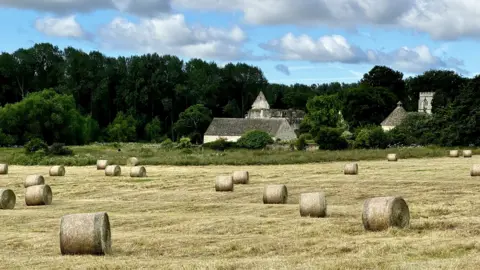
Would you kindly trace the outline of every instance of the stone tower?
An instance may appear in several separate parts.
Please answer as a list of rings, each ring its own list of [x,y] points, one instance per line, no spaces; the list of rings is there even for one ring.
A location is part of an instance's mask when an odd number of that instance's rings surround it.
[[[433,97],[435,93],[433,92],[420,92],[419,95],[418,108],[418,112],[424,112],[428,114],[431,114],[432,112],[432,105]]]

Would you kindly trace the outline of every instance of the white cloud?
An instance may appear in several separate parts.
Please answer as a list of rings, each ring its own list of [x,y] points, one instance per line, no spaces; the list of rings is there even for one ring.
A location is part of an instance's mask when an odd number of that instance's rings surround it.
[[[208,10],[222,10],[226,11],[239,10],[243,12],[245,21],[252,24],[269,25],[282,25],[286,24],[299,25],[325,25],[337,27],[356,27],[360,25],[395,26],[428,33],[432,38],[448,40],[464,37],[480,37],[480,1],[474,0],[404,0],[400,1],[386,0],[338,0],[334,1],[320,0],[262,0],[172,0],[175,6],[186,8]]]
[[[171,0],[0,0],[0,7],[10,7],[22,9],[41,11],[52,12],[58,14],[70,14],[74,12],[88,12],[105,9],[110,10],[117,10],[143,16],[151,16],[170,11],[170,4]]]
[[[72,16],[60,17],[61,18],[48,17],[37,19],[35,22],[35,27],[38,31],[43,33],[46,35],[56,37],[81,38],[84,38],[86,35],[79,23],[76,21],[75,16],[71,15]]]
[[[183,15],[179,14],[175,15],[168,15],[147,19],[142,19],[137,23],[132,22],[122,18],[116,18],[100,31],[100,41],[104,47],[119,49],[135,50],[141,52],[156,52],[160,54],[174,54],[187,57],[196,57],[220,59],[240,59],[247,56],[242,50],[243,43],[247,38],[243,30],[236,26],[230,29],[225,29],[197,26],[188,26]]]
[[[303,35],[296,37],[291,32],[279,39],[273,40],[266,44],[262,44],[261,47],[274,53],[272,59],[285,60],[293,60],[317,62],[363,63],[379,65],[386,65],[399,70],[410,72],[419,73],[429,69],[442,68],[446,68],[453,69],[464,74],[466,72],[460,67],[463,66],[463,61],[453,58],[444,59],[438,56],[435,56],[427,46],[421,45],[413,48],[403,47],[386,53],[375,50],[363,50],[358,47],[351,44],[342,36],[337,35],[321,37],[315,40],[309,36]]]

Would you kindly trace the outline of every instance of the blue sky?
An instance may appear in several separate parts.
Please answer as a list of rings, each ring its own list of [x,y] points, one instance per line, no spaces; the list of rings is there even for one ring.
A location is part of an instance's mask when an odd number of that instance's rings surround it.
[[[62,48],[72,46],[86,51],[98,50],[110,56],[140,54],[154,52],[161,54],[174,54],[186,60],[195,57],[214,61],[221,65],[230,62],[244,62],[260,67],[270,82],[290,84],[296,83],[353,82],[358,80],[375,65],[385,65],[402,72],[408,77],[432,69],[450,69],[470,78],[480,71],[480,58],[476,50],[480,33],[480,4],[470,0],[407,0],[401,1],[379,0],[340,0],[336,1],[318,0],[139,0],[62,0],[61,4],[56,0],[0,0],[0,22],[2,26],[2,40],[0,50],[9,52],[41,42],[50,42]]]

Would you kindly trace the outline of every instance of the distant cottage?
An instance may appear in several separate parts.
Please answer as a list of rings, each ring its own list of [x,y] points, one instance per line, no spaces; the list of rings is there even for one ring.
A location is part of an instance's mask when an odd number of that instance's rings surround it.
[[[297,129],[305,114],[302,110],[288,110],[270,109],[270,106],[263,93],[264,92],[260,92],[253,104],[252,107],[244,118],[214,118],[204,135],[204,143],[211,142],[221,138],[234,142],[238,140],[245,132],[252,130],[260,130],[266,132],[272,136],[274,140],[278,139],[284,141],[296,139],[295,129]]]

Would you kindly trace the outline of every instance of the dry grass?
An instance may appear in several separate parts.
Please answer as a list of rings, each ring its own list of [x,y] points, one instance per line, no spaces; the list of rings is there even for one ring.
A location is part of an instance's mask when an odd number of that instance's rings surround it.
[[[472,164],[480,162],[479,155],[471,159],[402,159],[397,162],[377,161],[360,161],[360,175],[343,175],[344,162],[319,164],[270,166],[171,167],[167,166],[147,167],[148,175],[147,179],[129,178],[128,167],[122,167],[122,177],[107,177],[94,166],[84,167],[67,167],[65,177],[48,177],[49,167],[32,167],[10,166],[8,175],[0,175],[0,186],[10,187],[17,195],[17,204],[14,210],[0,210],[0,257],[3,269],[456,269],[477,269],[480,262],[480,178],[469,177]],[[59,235],[60,217],[66,214],[95,212],[108,211],[112,232],[112,255],[103,257],[87,256],[60,256]],[[368,197],[402,195],[410,206],[411,227],[405,230],[393,229],[382,232],[366,232],[363,228],[361,217],[363,202]],[[53,205],[25,207],[23,182],[27,174],[43,174],[53,191]],[[300,218],[298,202],[300,193],[324,191],[327,197],[327,219]],[[250,171],[250,185],[237,185],[233,193],[214,192],[215,176],[243,169]],[[263,187],[268,184],[287,184],[289,196],[287,205],[263,205],[262,200]]]

